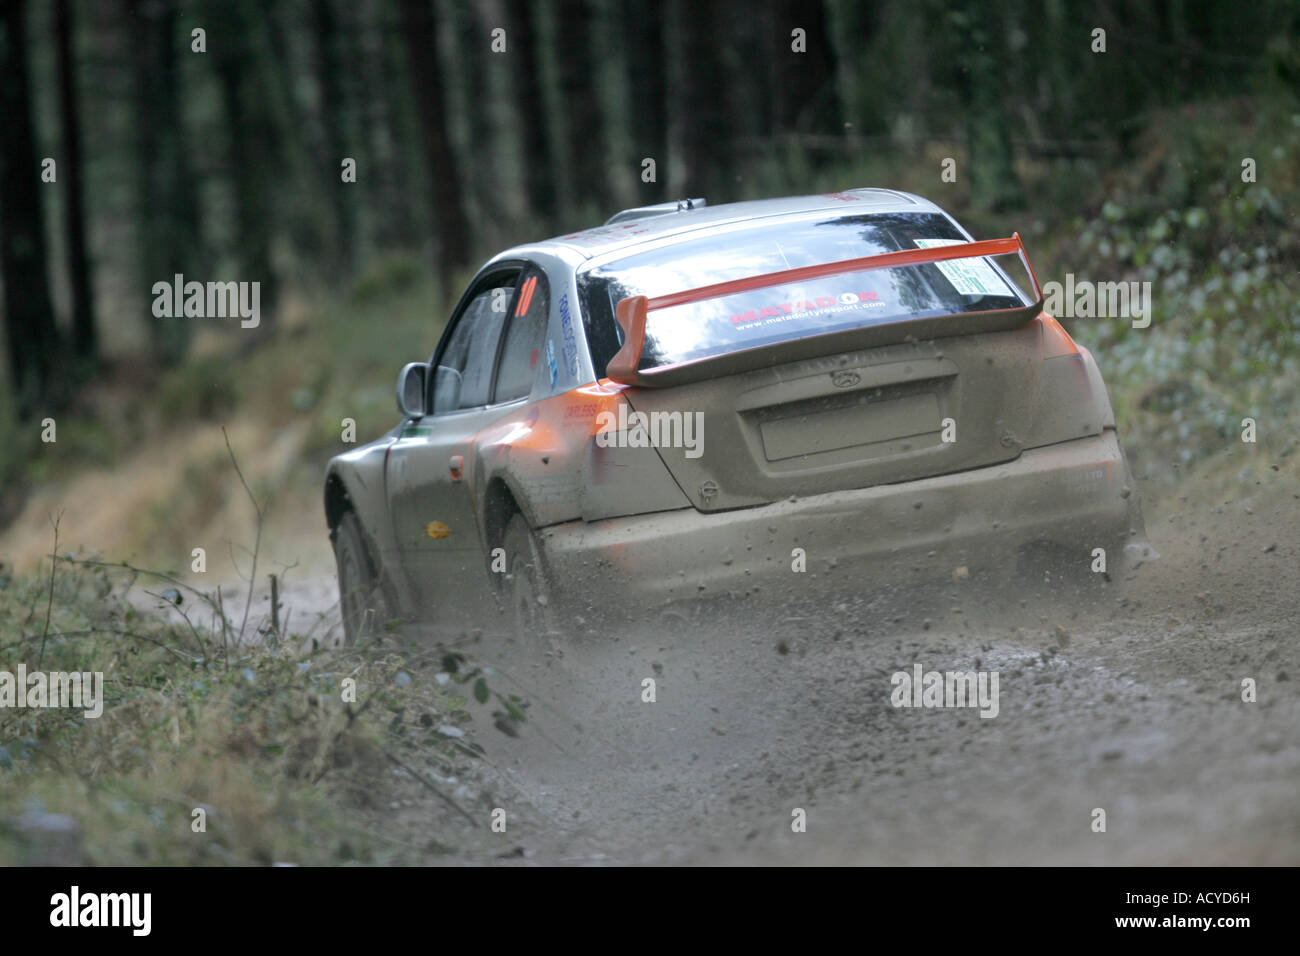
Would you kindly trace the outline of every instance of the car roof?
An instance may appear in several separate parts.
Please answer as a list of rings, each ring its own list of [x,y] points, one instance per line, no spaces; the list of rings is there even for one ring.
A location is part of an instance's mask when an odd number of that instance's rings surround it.
[[[784,218],[794,220],[819,211],[835,211],[850,215],[859,213],[942,212],[934,203],[912,194],[882,188],[857,188],[837,193],[738,202],[713,206],[703,206],[666,213],[649,212],[642,218],[630,218],[506,250],[494,259],[509,259],[523,251],[553,253],[567,259],[590,259],[651,241],[697,233],[750,220],[779,221]]]

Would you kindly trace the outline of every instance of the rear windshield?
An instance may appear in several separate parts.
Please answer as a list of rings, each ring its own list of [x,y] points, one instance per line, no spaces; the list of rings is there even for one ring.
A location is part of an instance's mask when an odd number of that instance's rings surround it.
[[[844,274],[765,288],[649,312],[642,370],[821,333],[912,318],[1022,307],[1028,299],[993,261],[982,258]],[[615,307],[625,296],[658,296],[745,277],[883,253],[967,241],[947,217],[929,212],[846,216],[805,223],[782,223],[677,243],[595,267],[578,276],[585,320],[596,369],[602,371],[621,343],[622,335],[615,318]]]

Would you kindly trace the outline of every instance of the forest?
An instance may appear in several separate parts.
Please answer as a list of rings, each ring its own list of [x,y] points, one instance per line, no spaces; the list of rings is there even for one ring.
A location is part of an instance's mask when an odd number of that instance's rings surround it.
[[[5,0],[0,21],[4,129],[0,147],[0,226],[7,346],[6,417],[23,423],[67,407],[83,383],[113,362],[161,369],[186,359],[194,325],[153,315],[151,288],[175,275],[260,282],[263,311],[273,316],[283,289],[344,286],[393,250],[416,252],[421,266],[450,281],[505,244],[597,224],[618,208],[691,195],[722,201],[788,193],[833,170],[851,171],[864,156],[908,165],[932,141],[962,149],[962,205],[1050,216],[1017,171],[1022,162],[1047,162],[1086,177],[1090,164],[1137,155],[1139,134],[1154,111],[1201,97],[1252,93],[1270,84],[1295,89],[1297,7],[1286,0],[1243,5],[1194,0],[852,2],[848,0],[670,0],[661,4],[584,0],[293,0]]]
[[[0,0],[0,665],[106,674],[104,720],[65,709],[0,709],[0,861],[110,864],[601,863],[1295,864],[1295,568],[1300,542],[1300,3],[1272,0]],[[807,621],[793,616],[713,635],[677,618],[620,645],[575,630],[566,666],[592,671],[536,699],[521,730],[502,662],[477,660],[472,632],[452,645],[328,647],[339,626],[335,560],[321,499],[325,463],[395,427],[394,378],[405,363],[428,360],[457,298],[485,259],[510,246],[600,225],[623,208],[703,196],[710,204],[861,188],[904,189],[938,203],[980,240],[1020,235],[1063,326],[1096,357],[1161,561],[1142,566],[1132,589],[1082,610],[1030,609],[1014,594],[981,621],[966,594],[982,555],[941,570],[945,602],[885,619],[865,581]],[[1000,723],[892,709],[887,676],[920,665],[1003,671]],[[663,680],[665,703],[653,709],[636,695],[647,674]],[[1089,826],[1094,805],[1114,810],[1109,838]],[[791,808],[809,809],[807,834],[791,831]],[[488,823],[508,808],[509,837]]]

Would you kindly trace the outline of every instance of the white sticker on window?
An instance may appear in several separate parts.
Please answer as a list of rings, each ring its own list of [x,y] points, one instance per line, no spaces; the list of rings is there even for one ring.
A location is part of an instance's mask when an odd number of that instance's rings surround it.
[[[971,296],[1000,296],[1015,295],[1009,289],[1007,284],[984,258],[967,259],[944,261],[933,263],[943,274],[959,294]],[[966,240],[935,238],[913,240],[918,247],[927,248],[960,244]]]

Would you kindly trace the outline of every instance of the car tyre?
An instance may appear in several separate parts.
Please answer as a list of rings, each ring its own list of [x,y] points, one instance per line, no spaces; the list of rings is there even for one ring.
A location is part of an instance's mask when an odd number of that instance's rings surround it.
[[[502,541],[507,561],[507,570],[505,582],[505,608],[510,628],[518,639],[547,641],[554,636],[556,615],[553,594],[536,538],[523,515],[515,512],[508,524]]]
[[[378,575],[373,567],[366,548],[359,520],[353,512],[349,511],[344,514],[337,527],[333,542],[338,576],[340,608],[343,626],[343,646],[354,646],[373,635],[386,625],[392,614]]]

